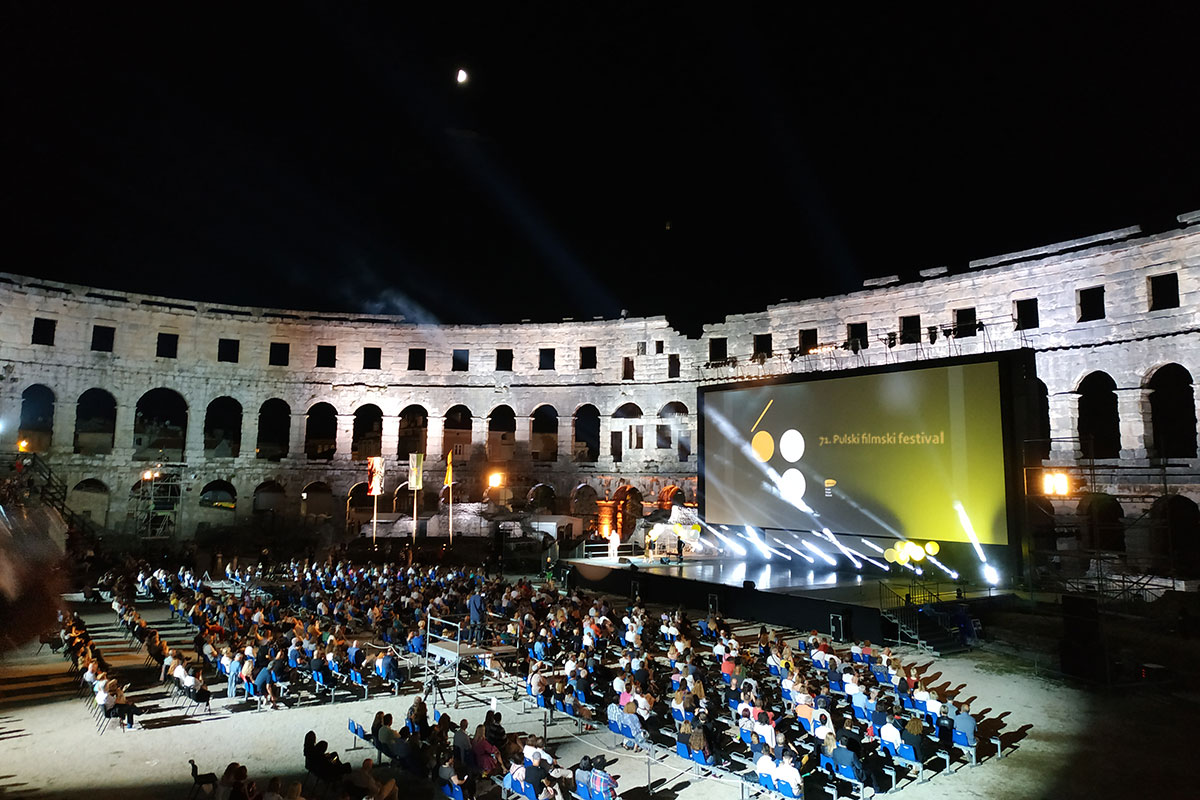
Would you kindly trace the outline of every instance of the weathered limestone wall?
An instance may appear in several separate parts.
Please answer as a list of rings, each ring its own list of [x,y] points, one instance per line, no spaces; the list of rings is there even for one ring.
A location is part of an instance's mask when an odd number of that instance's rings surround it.
[[[1077,464],[1077,389],[1084,376],[1101,369],[1117,382],[1122,457],[1112,463],[1111,487],[1120,495],[1120,468],[1145,466],[1150,475],[1148,381],[1158,367],[1172,362],[1200,375],[1200,225],[1185,215],[1176,231],[1146,236],[1134,228],[976,263],[961,271],[929,270],[918,282],[872,281],[873,287],[844,296],[785,303],[706,326],[700,340],[688,340],[661,318],[480,326],[414,325],[401,318],[244,308],[107,291],[0,273],[0,450],[16,449],[24,391],[35,384],[55,393],[53,436],[47,456],[70,487],[92,477],[109,487],[108,525],[119,526],[129,512],[129,493],[148,462],[134,458],[133,429],[137,401],[148,391],[162,386],[180,393],[188,407],[181,531],[232,513],[199,508],[198,494],[209,481],[226,480],[237,489],[237,518],[251,514],[255,487],[272,480],[285,487],[284,511],[299,514],[303,487],[320,480],[332,488],[339,507],[353,485],[365,479],[364,465],[350,460],[354,411],[368,402],[382,409],[388,492],[407,479],[407,453],[399,452],[399,414],[415,404],[428,411],[426,487],[440,484],[445,465],[443,418],[451,407],[464,404],[472,415],[470,446],[455,460],[456,478],[476,498],[488,473],[499,468],[518,497],[538,482],[550,483],[561,498],[586,481],[603,494],[625,479],[651,500],[666,486],[679,485],[694,499],[697,456],[678,457],[677,444],[683,434],[696,452],[697,389],[711,383],[817,370],[830,370],[1029,347],[1036,351],[1036,367],[1049,396],[1053,464]],[[74,453],[76,401],[93,386],[110,392],[117,401],[115,448],[106,456]],[[227,395],[242,406],[241,449],[237,457],[205,456],[202,433],[208,403]],[[290,454],[278,463],[255,457],[259,407],[274,397],[291,407]],[[318,402],[330,403],[338,413],[337,453],[331,462],[309,461],[304,454],[306,413]],[[600,412],[600,452],[595,464],[573,461],[574,414],[589,403]],[[531,434],[531,416],[543,404],[558,414],[557,461],[531,460],[529,451],[549,447],[549,440]],[[488,416],[501,405],[513,409],[517,423],[508,458],[488,444]],[[1150,312],[1150,277],[1171,273],[1178,277],[1179,306]],[[1104,318],[1080,323],[1079,290],[1104,286]],[[1039,327],[1018,331],[1014,322],[1016,300],[1037,299]],[[889,334],[899,335],[901,317],[920,315],[920,342],[888,345]],[[1172,490],[1200,497],[1192,463],[1172,471]],[[112,353],[90,349],[96,324],[116,328]],[[54,345],[31,343],[35,318],[55,321]],[[177,358],[156,356],[159,333],[178,334]],[[974,336],[952,336],[961,309],[974,310]],[[851,323],[867,325],[865,344],[857,353],[845,347]],[[237,363],[217,361],[218,339],[238,340]],[[735,363],[710,364],[710,343],[721,337]],[[288,343],[289,366],[268,365],[270,343]],[[818,352],[799,354],[800,331],[817,329]],[[770,333],[773,354],[752,359],[754,336]],[[336,367],[316,367],[320,345],[336,347]],[[363,369],[364,348],[381,348],[381,369]],[[513,371],[496,371],[496,350],[512,349]],[[412,347],[426,350],[425,370],[408,369]],[[657,448],[656,426],[673,425],[669,447]],[[596,369],[580,369],[581,349],[595,347]],[[452,370],[452,351],[469,351],[468,370]],[[1123,489],[1149,502],[1153,480]],[[618,409],[631,402],[640,410],[641,419],[613,418]],[[538,369],[541,348],[554,348],[554,369]],[[669,403],[687,409],[684,417],[659,418]],[[637,449],[631,425],[642,425],[642,447]],[[614,461],[613,434],[620,435],[621,461]],[[100,517],[95,496],[82,499]],[[632,359],[632,379],[625,373],[625,359]]]

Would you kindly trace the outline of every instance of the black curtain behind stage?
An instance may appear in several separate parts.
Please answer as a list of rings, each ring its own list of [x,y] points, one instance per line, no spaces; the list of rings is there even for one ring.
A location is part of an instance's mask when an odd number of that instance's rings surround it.
[[[807,630],[829,634],[840,619],[842,641],[860,640],[883,641],[882,620],[878,609],[825,600],[816,597],[778,594],[737,586],[709,583],[667,575],[659,575],[636,569],[574,564],[570,574],[570,583],[609,595],[630,598],[636,581],[636,591],[645,602],[673,606],[682,605],[689,610],[704,611],[710,607],[710,599],[716,599],[718,609],[724,617]]]

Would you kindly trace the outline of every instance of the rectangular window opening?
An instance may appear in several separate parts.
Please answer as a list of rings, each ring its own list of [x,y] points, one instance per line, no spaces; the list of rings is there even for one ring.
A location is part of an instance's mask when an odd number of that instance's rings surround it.
[[[977,317],[975,308],[965,308],[961,309],[955,309],[953,313],[954,317],[955,337],[960,338],[974,337],[978,329]]]
[[[426,368],[426,350],[423,348],[410,348],[408,352],[407,370],[412,371],[424,371]]]
[[[240,341],[235,339],[230,339],[220,338],[218,344],[218,353],[217,358],[218,362],[231,363],[237,363],[239,359]]]
[[[451,367],[453,372],[465,372],[469,370],[469,350],[465,349],[454,349],[452,353],[452,363]]]
[[[1151,276],[1149,280],[1150,311],[1155,311],[1178,308],[1180,304],[1178,277],[1177,273],[1168,273],[1163,275]]]
[[[910,316],[902,316],[899,321],[900,325],[899,340],[899,344],[915,344],[920,342],[922,334],[921,320],[920,315],[912,315]]]
[[[725,361],[728,357],[728,350],[727,339],[724,337],[714,337],[709,340],[709,362],[716,362]]]
[[[290,345],[286,342],[271,342],[269,348],[269,366],[288,366],[290,361]]]
[[[1105,291],[1104,286],[1096,286],[1079,290],[1077,294],[1079,322],[1091,321],[1104,319],[1106,315],[1105,308]]]
[[[509,372],[513,370],[514,358],[514,351],[511,349],[496,349],[496,361],[495,370],[502,372]]]
[[[382,355],[380,347],[365,347],[363,351],[363,370],[381,370],[381,357]]]
[[[595,346],[584,346],[580,348],[580,355],[579,368],[582,370],[591,370],[597,368],[597,351]]]
[[[1035,329],[1040,326],[1038,304],[1037,298],[1018,299],[1014,303],[1015,326],[1017,330],[1026,330]]]
[[[539,370],[555,370],[555,348],[539,348]]]
[[[156,356],[162,358],[168,358],[172,359],[177,358],[178,350],[179,335],[174,333],[159,332],[157,335]]]
[[[332,368],[336,367],[336,346],[330,345],[318,345],[317,350],[315,366],[321,368]]]
[[[800,354],[805,355],[816,349],[819,343],[818,338],[818,329],[813,328],[799,330],[799,342]]]
[[[44,318],[34,318],[31,343],[37,345],[53,346],[55,342],[56,324],[56,320]]]
[[[104,325],[94,325],[92,333],[91,351],[113,353],[115,337],[115,327]]]

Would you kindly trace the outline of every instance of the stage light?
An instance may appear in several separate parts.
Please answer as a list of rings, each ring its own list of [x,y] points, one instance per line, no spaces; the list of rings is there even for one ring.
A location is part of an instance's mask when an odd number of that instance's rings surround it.
[[[959,501],[955,501],[953,505],[961,524],[968,536],[981,562],[986,562],[987,560],[975,531],[963,505]]]
[[[142,478],[145,481],[150,481],[153,477],[153,473],[148,470],[143,473]]]
[[[494,472],[489,475],[488,480],[488,486],[491,488],[498,488],[502,485],[503,479],[503,474],[499,472]]]
[[[951,569],[942,563],[937,559],[931,555],[929,557],[929,561],[938,567],[952,579],[957,580],[959,576],[957,572]]]
[[[897,553],[896,549],[892,548],[888,548],[884,553],[885,560],[889,563],[895,563],[897,559]]]
[[[815,563],[815,559],[807,554],[799,550],[790,544],[783,545],[789,550],[803,558],[811,564]]]
[[[861,541],[866,545],[880,554],[884,554],[885,550],[869,540],[860,537],[860,541]]]
[[[911,560],[918,562],[924,559],[926,554],[923,548],[919,544],[910,541],[906,549]]]
[[[27,452],[29,448],[29,444],[28,440],[23,439],[18,442],[18,451],[22,453]]]
[[[834,535],[829,528],[823,528],[822,531],[825,537],[839,549],[854,565],[856,569],[861,569],[862,564],[855,558],[847,548],[843,546],[839,540]]]
[[[456,82],[461,85],[466,83],[468,81],[469,77],[468,73],[463,69],[458,69],[456,76]]]
[[[772,556],[772,551],[764,542],[760,540],[756,531],[752,528],[746,525],[746,537],[759,551],[763,556],[769,560]]]
[[[802,540],[802,543],[813,552],[832,566],[836,566],[836,560],[818,547],[807,540]]]
[[[935,541],[931,541],[926,543],[924,548],[926,553],[930,556],[936,556],[940,550],[940,545]]]
[[[997,585],[1001,579],[998,572],[991,564],[985,564],[983,568],[983,574],[986,581],[992,585]]]
[[[1069,482],[1069,476],[1064,472],[1045,472],[1043,475],[1043,494],[1050,496],[1065,496],[1069,494],[1070,487]]]
[[[909,557],[906,549],[897,549],[895,557],[895,562],[905,566],[909,563]]]

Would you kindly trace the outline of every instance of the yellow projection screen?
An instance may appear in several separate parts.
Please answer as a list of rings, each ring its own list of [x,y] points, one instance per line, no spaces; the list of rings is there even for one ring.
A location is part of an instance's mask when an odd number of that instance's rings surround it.
[[[734,383],[702,390],[700,435],[702,509],[708,523],[796,530],[829,528],[835,533],[967,543],[972,529],[982,546],[1008,544],[1004,411],[1002,393],[1003,365],[996,359],[824,377],[810,373],[797,381],[752,385]]]

